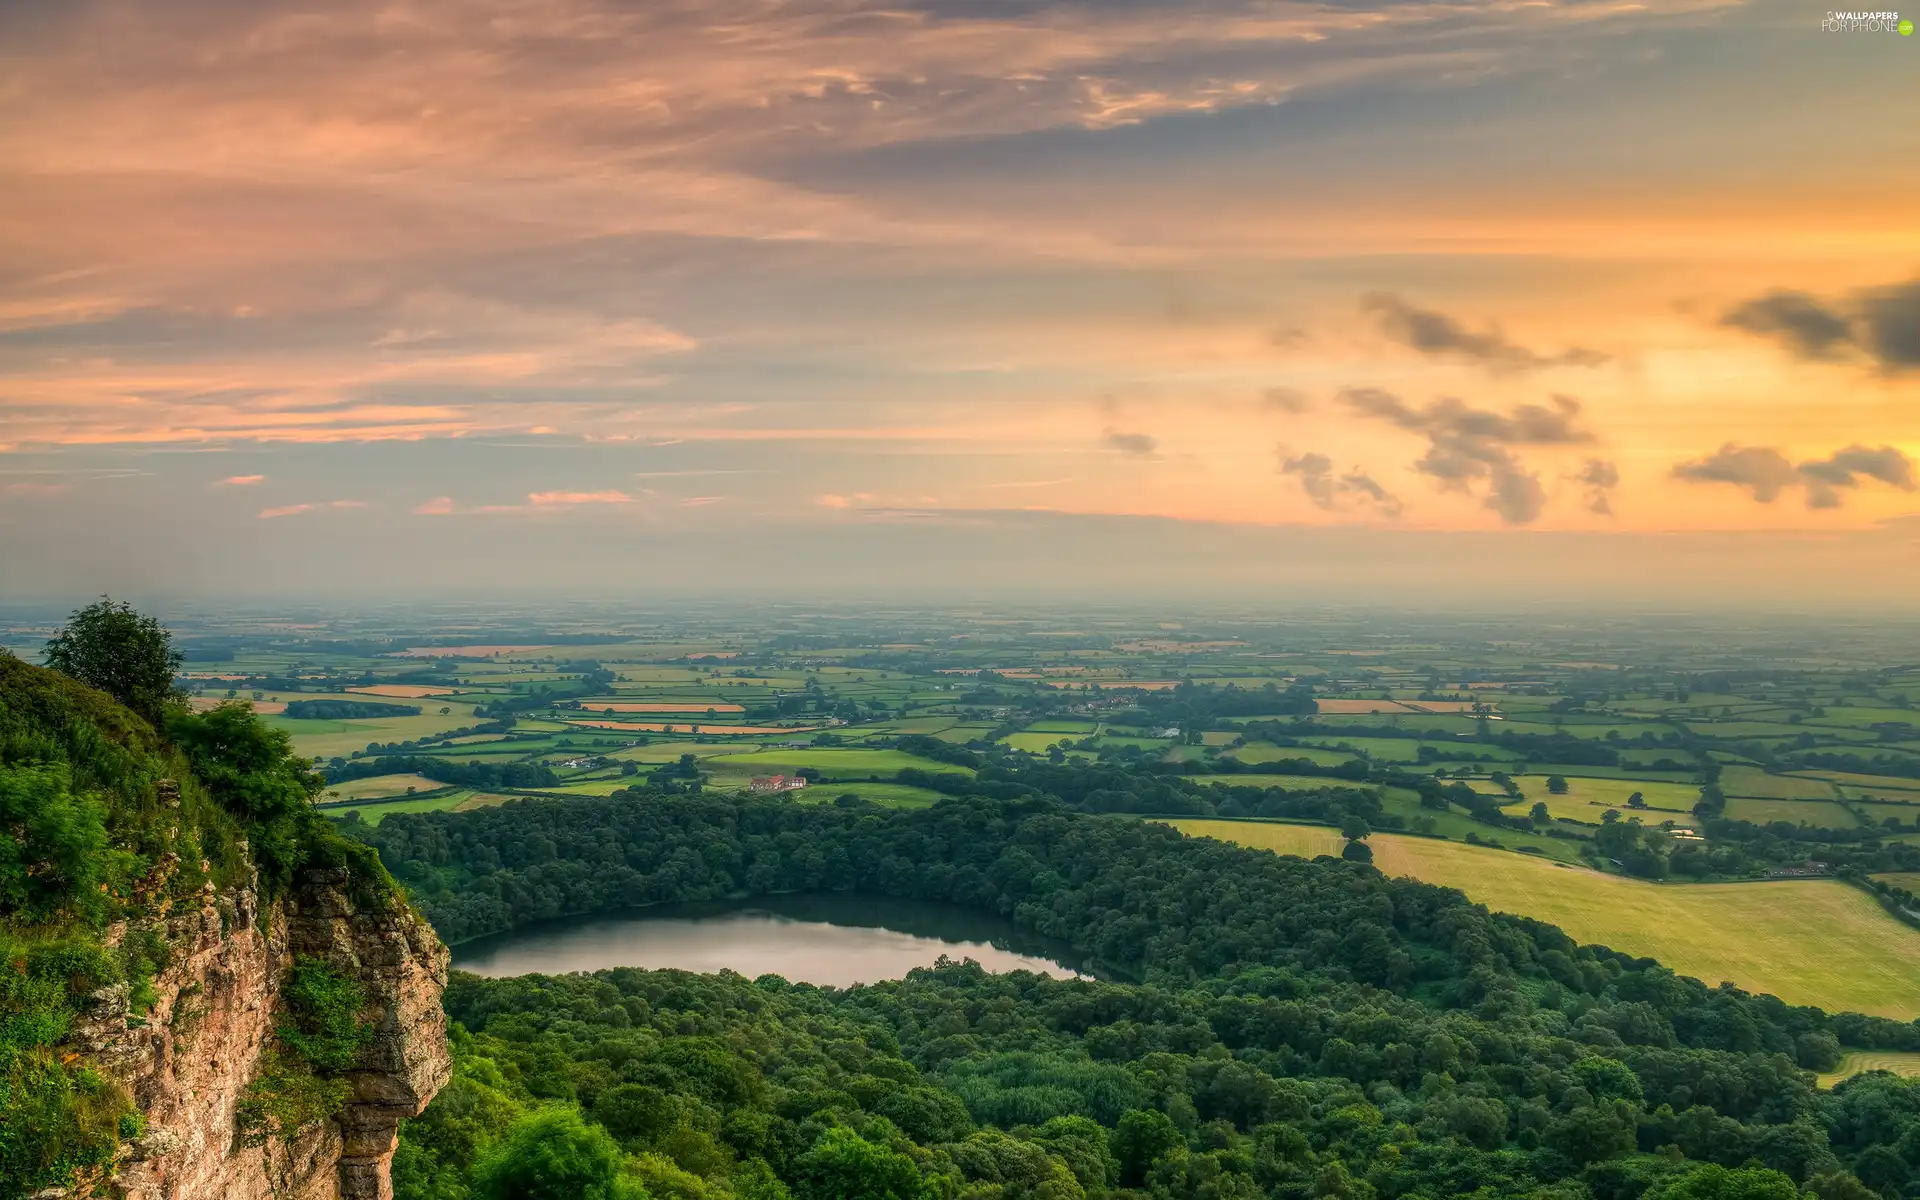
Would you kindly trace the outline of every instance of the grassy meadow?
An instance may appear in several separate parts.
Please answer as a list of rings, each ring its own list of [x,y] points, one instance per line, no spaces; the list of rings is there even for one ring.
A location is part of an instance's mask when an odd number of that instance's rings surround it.
[[[1503,851],[1423,838],[1376,834],[1370,840],[1379,870],[1457,888],[1492,909],[1528,916],[1558,925],[1576,939],[1659,961],[1711,985],[1726,979],[1750,991],[1772,993],[1787,1002],[1910,1020],[1920,1015],[1920,933],[1889,916],[1869,895],[1835,880],[1806,880],[1677,885],[1647,883]],[[1267,823],[1177,819],[1168,823],[1186,833],[1289,854],[1337,854],[1342,840],[1334,829]]]

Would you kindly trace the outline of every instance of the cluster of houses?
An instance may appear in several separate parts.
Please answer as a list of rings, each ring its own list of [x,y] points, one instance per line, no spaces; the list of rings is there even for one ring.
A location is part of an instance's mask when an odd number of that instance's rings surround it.
[[[774,776],[752,778],[749,784],[749,790],[754,793],[769,794],[785,792],[804,788],[808,786],[808,780],[797,775],[772,775]]]

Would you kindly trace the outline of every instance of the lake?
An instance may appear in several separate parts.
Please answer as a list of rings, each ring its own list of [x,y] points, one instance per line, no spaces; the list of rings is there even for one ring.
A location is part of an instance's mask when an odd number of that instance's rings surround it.
[[[673,968],[702,973],[731,970],[749,978],[772,973],[792,981],[838,987],[902,978],[913,968],[932,965],[943,955],[954,960],[973,959],[990,972],[1029,970],[1063,978],[1096,976],[1086,957],[1068,944],[1033,933],[997,916],[937,903],[835,894],[759,897],[751,900],[659,905],[624,913],[562,919],[452,947],[453,967],[486,976],[582,972],[618,967]]]

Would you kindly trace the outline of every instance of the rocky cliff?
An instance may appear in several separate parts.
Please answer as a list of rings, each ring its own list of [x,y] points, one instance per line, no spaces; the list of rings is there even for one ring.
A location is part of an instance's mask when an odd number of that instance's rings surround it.
[[[125,985],[98,994],[75,1040],[79,1048],[124,1086],[145,1118],[145,1128],[108,1182],[111,1193],[131,1200],[386,1199],[392,1195],[389,1170],[400,1120],[418,1113],[448,1078],[450,1065],[441,1001],[449,955],[429,927],[402,905],[379,912],[355,906],[345,871],[309,871],[262,917],[253,888],[217,894],[209,884],[195,906],[173,903],[146,925],[166,941],[168,964],[152,984],[157,996],[141,1017],[133,1016]],[[292,962],[306,958],[322,959],[332,971],[358,981],[365,1003],[359,1018],[374,1025],[373,1037],[349,1072],[350,1098],[334,1117],[256,1145],[239,1136],[235,1112],[284,1016],[280,988]],[[128,935],[122,925],[109,933],[110,943]]]

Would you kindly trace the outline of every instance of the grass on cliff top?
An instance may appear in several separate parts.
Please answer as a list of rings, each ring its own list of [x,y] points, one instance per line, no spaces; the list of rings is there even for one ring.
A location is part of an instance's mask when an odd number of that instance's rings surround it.
[[[1863,891],[1833,880],[1798,880],[1713,884],[1657,884],[1544,861],[1536,857],[1432,839],[1376,834],[1369,841],[1379,870],[1459,889],[1490,908],[1550,922],[1578,940],[1649,958],[1712,985],[1724,980],[1793,1004],[1816,1005],[1830,1012],[1854,1011],[1904,1020],[1920,1017],[1920,933],[1896,920]],[[1338,854],[1343,840],[1337,831],[1320,827],[1200,820],[1167,821],[1185,833],[1297,855]]]

